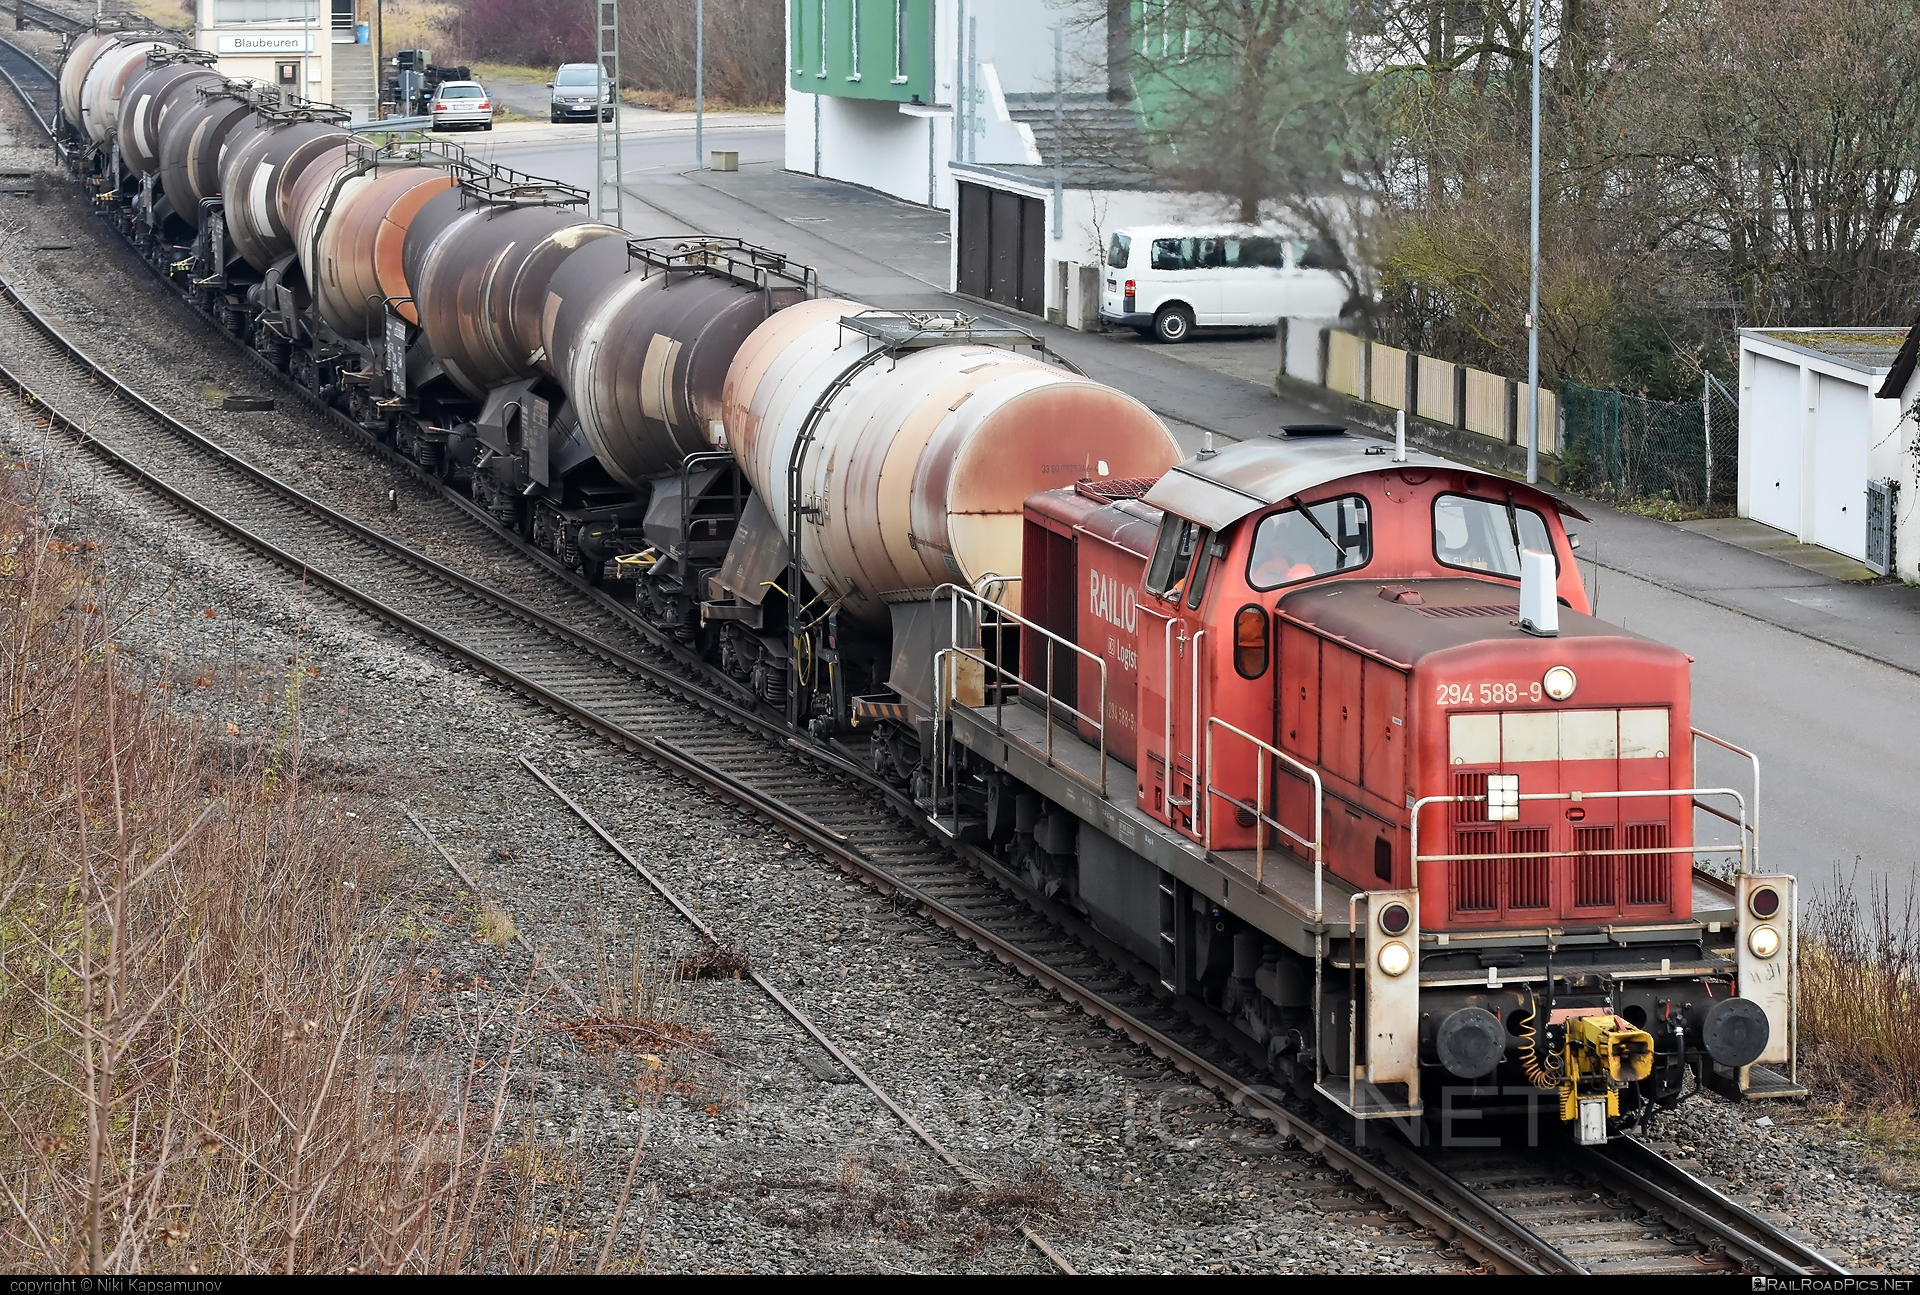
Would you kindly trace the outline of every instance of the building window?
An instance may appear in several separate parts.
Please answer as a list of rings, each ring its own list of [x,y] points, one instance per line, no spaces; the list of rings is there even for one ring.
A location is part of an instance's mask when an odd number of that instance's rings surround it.
[[[820,0],[818,16],[819,20],[819,64],[817,76],[824,79],[827,75],[827,31],[828,7],[827,0]]]
[[[213,25],[222,26],[261,22],[316,22],[319,16],[317,0],[213,0]]]
[[[849,9],[850,18],[849,47],[851,71],[846,80],[858,82],[861,78],[860,32],[861,23],[860,0],[850,0]]]
[[[895,0],[895,30],[894,45],[895,67],[893,82],[898,85],[908,81],[908,55],[907,51],[908,19],[908,0]]]

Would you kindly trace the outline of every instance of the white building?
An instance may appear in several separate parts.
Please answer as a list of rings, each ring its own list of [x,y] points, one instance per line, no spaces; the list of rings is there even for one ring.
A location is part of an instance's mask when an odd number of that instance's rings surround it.
[[[372,31],[374,0],[267,0],[196,0],[196,46],[218,55],[217,69],[226,77],[286,85],[293,94],[347,109],[355,122],[378,117],[378,72]]]
[[[1082,327],[1098,307],[1082,290],[1102,260],[1106,233],[1120,225],[1161,224],[1218,213],[1216,200],[1166,190],[1149,169],[1128,81],[1129,37],[1108,31],[1105,0],[789,0],[786,169],[846,182],[951,213],[950,289],[1000,305]]]
[[[1742,329],[1740,336],[1740,399],[1738,513],[1819,546],[1910,579],[1920,578],[1920,544],[1904,543],[1900,530],[1916,499],[1914,460],[1909,451],[1916,434],[1909,412],[1916,395],[1912,379],[1914,336],[1884,329]],[[1906,357],[1897,385],[1888,379],[1898,357]],[[1888,386],[1897,387],[1898,399],[1884,398]],[[1891,541],[1882,529],[1891,523]]]

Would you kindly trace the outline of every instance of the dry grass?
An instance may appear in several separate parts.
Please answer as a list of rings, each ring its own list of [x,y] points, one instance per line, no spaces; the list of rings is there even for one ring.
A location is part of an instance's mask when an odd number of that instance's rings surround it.
[[[402,49],[425,48],[438,60],[449,60],[451,42],[447,32],[448,25],[460,6],[447,0],[384,0],[381,9],[380,27],[381,55],[385,58]],[[164,0],[149,0],[153,3],[164,3]]]
[[[135,14],[149,23],[164,29],[191,29],[195,20],[191,0],[123,0],[119,6],[122,10]]]
[[[10,1271],[183,1272],[523,1271],[581,1269],[609,1263],[617,1216],[603,1246],[576,1226],[579,1190],[512,1132],[507,1078],[539,1038],[542,1004],[525,991],[497,996],[460,1050],[423,1055],[404,1044],[421,992],[418,976],[394,974],[386,939],[399,914],[382,903],[392,864],[362,803],[307,787],[300,757],[298,694],[307,669],[296,653],[277,716],[257,738],[230,721],[203,724],[170,707],[167,670],[128,658],[112,641],[131,610],[92,542],[56,533],[25,503],[39,492],[15,464],[0,484],[0,683],[7,716],[0,762],[0,1265]]]
[[[511,917],[502,909],[491,903],[486,903],[474,917],[473,924],[476,938],[495,948],[502,948],[515,938],[517,931]]]
[[[1885,1154],[1877,1170],[1885,1186],[1920,1191],[1920,1031],[1920,902],[1911,888],[1898,900],[1883,878],[1875,885],[1834,884],[1817,891],[1802,920],[1800,943],[1800,1075],[1813,1094],[1821,1123],[1843,1126]]]

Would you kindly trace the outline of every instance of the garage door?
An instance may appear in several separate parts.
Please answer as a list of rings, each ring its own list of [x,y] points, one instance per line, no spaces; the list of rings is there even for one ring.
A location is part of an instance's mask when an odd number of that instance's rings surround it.
[[[1046,254],[1045,204],[1040,200],[964,182],[959,185],[959,291],[1038,316],[1044,312],[1045,289],[1043,280]]]
[[[1800,506],[1803,463],[1804,424],[1798,367],[1756,355],[1754,361],[1751,436],[1751,453],[1742,464],[1742,471],[1749,475],[1749,516],[1797,536],[1800,532]]]
[[[1812,542],[1857,559],[1865,558],[1865,492],[1868,473],[1869,391],[1864,385],[1820,374],[1815,415],[1814,521]]]

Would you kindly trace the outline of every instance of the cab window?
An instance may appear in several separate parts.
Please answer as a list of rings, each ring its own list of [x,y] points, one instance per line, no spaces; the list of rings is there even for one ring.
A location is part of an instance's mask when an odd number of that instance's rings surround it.
[[[1164,517],[1147,573],[1146,588],[1151,595],[1165,597],[1176,593],[1191,567],[1195,550],[1206,531],[1199,524],[1168,513]]]
[[[1356,570],[1366,565],[1371,559],[1370,508],[1364,496],[1348,495],[1296,507],[1264,517],[1255,532],[1248,570],[1248,582],[1254,589],[1267,590],[1330,574]]]
[[[1517,578],[1520,574],[1519,547],[1555,552],[1547,525],[1539,512],[1504,501],[1454,494],[1441,494],[1433,505],[1434,555],[1440,565]]]
[[[1124,234],[1114,234],[1111,240],[1107,260],[1108,268],[1123,269],[1128,267],[1130,259],[1131,237]]]
[[[1302,269],[1322,269],[1336,271],[1343,269],[1345,265],[1344,257],[1337,246],[1325,240],[1311,240],[1296,245],[1296,266]]]

